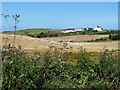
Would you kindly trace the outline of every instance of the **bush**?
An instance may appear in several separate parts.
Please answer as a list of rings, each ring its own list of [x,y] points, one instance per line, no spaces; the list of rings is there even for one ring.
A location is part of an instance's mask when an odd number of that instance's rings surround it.
[[[101,39],[97,39],[93,40],[94,39],[86,41],[87,42],[101,42],[108,41],[110,39],[108,38],[99,38]]]
[[[114,40],[120,40],[120,34],[112,35],[110,33],[109,38],[109,39]]]
[[[84,50],[81,50],[76,64],[71,64],[61,56],[59,54],[57,51],[51,52],[53,53],[48,52],[45,56],[43,56],[36,54],[33,56],[28,56],[21,48],[21,47],[16,48],[9,46],[4,46],[2,49],[2,58],[3,64],[2,73],[3,71],[2,77],[3,81],[2,82],[2,89],[4,90],[8,89],[12,90],[11,89],[15,90],[20,89],[24,90],[29,89],[33,89],[52,88],[74,88],[101,89],[99,90],[108,89],[119,89],[120,83],[120,71],[119,62],[120,64],[119,58],[114,55],[113,52],[106,50],[100,54],[100,58],[98,63],[92,62]]]
[[[2,56],[3,66],[2,70],[3,74],[2,74],[3,79],[2,88],[6,90],[7,89],[30,89],[39,88],[41,84],[39,81],[41,81],[40,72],[40,66],[41,66],[39,61],[35,62],[37,61],[32,60],[32,58],[29,58],[23,50],[19,47],[18,49],[13,47],[5,46],[4,48],[3,46],[2,52]]]

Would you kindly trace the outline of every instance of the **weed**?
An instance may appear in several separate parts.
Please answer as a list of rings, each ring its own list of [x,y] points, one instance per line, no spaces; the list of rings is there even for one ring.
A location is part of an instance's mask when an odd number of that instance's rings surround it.
[[[59,50],[54,47],[53,46],[51,51],[50,49],[44,56],[40,55],[37,51],[32,57],[28,56],[28,54],[24,52],[20,46],[16,48],[9,45],[8,47],[7,45],[2,48],[2,60],[3,64],[2,71],[2,89],[4,90],[8,89],[13,90],[21,89],[25,90],[27,89],[31,89],[52,88],[81,88],[100,89],[120,89],[120,71],[119,62],[120,64],[119,58],[115,56],[112,52],[105,49],[99,54],[98,63],[93,62],[85,50],[81,48],[78,54],[77,53],[76,63],[72,64],[68,62],[68,59],[71,59],[72,55],[75,57],[74,54],[67,50],[67,45],[64,45],[65,49],[66,47],[66,52],[62,54],[59,52],[61,49]]]

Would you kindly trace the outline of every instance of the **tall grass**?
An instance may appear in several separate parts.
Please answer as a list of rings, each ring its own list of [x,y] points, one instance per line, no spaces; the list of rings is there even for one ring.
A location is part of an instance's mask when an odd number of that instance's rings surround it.
[[[87,55],[85,50],[81,49],[79,53],[78,59],[76,61],[78,62],[75,64],[70,64],[67,59],[70,59],[65,55],[69,55],[67,51],[64,55],[59,55],[59,52],[55,48],[52,52],[51,50],[47,52],[44,56],[38,54],[37,52],[34,56],[30,56],[22,50],[20,46],[17,48],[13,47],[9,45],[8,47],[7,45],[2,48],[2,60],[3,64],[2,71],[2,89],[5,90],[7,89],[12,90],[16,90],[20,89],[24,90],[28,89],[35,90],[33,89],[53,88],[84,88],[91,89],[104,90],[108,89],[109,90],[120,89],[120,66],[119,68],[120,61],[117,55],[113,54],[113,52],[105,49],[105,50],[101,52],[99,58],[99,62],[97,63],[91,61],[89,56]]]

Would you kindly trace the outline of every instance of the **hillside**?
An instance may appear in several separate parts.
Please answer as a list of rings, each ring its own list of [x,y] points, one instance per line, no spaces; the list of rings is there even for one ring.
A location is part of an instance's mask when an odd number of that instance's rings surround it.
[[[41,33],[42,32],[46,33],[51,29],[38,28],[34,28],[36,29],[30,29],[20,30],[16,31],[16,34],[19,35],[31,35],[32,33],[32,35]],[[9,31],[5,31],[2,33],[7,34],[13,34],[15,32]]]
[[[57,37],[68,36],[83,35],[108,35],[113,34],[111,35],[118,34],[120,31],[118,30],[106,30],[95,32],[97,31],[87,30],[82,31],[71,33],[62,33],[60,28],[60,30],[56,29],[58,30],[49,29],[41,28],[35,28],[33,29],[28,29],[22,30],[18,30],[15,32],[16,35],[23,35],[27,36],[40,38],[47,37]],[[13,31],[5,31],[2,33],[7,34],[14,34],[14,33]]]

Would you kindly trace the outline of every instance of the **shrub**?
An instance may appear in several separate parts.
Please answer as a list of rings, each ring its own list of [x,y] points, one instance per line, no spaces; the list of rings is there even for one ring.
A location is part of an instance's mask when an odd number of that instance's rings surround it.
[[[120,34],[115,34],[117,35],[109,35],[109,38],[112,40],[120,40]]]
[[[3,81],[2,82],[2,90],[11,89],[15,90],[20,89],[26,90],[24,89],[33,89],[52,88],[78,88],[97,89],[119,89],[120,83],[120,71],[119,62],[120,64],[119,58],[114,55],[112,51],[104,50],[106,51],[101,52],[99,62],[97,63],[91,61],[84,50],[82,50],[79,52],[79,56],[76,64],[71,64],[67,62],[68,61],[63,58],[65,57],[60,57],[59,53],[55,50],[54,52],[47,52],[45,56],[41,56],[36,53],[34,56],[28,56],[21,48],[21,47],[16,48],[9,46],[4,46],[2,49],[2,62],[3,60],[2,77]]]
[[[38,60],[36,64],[36,61],[34,60],[33,60],[27,56],[25,52],[19,47],[17,50],[17,48],[5,46],[4,48],[3,46],[2,53],[2,58],[3,64],[2,73],[3,71],[2,75],[3,79],[2,88],[6,90],[7,89],[28,89],[39,88],[41,84],[39,84],[41,79],[40,74],[40,66],[41,66],[39,62]],[[37,63],[38,63],[39,63],[38,66]]]

